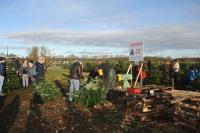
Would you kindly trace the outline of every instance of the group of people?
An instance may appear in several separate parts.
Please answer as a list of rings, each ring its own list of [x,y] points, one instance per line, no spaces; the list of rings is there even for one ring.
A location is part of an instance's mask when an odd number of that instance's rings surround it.
[[[88,80],[94,79],[96,76],[100,77],[103,81],[105,88],[104,94],[103,96],[104,100],[105,98],[112,99],[112,94],[110,90],[113,90],[115,88],[116,76],[116,72],[114,68],[113,68],[108,64],[104,62],[98,62],[97,67],[89,73]],[[69,98],[69,102],[72,102],[73,100],[72,94],[76,91],[79,91],[80,81],[81,78],[83,78],[83,65],[81,61],[76,61],[71,65],[70,72],[70,81]]]
[[[44,80],[44,76],[45,66],[44,67],[45,60],[43,57],[39,57],[38,61],[34,62],[31,60],[25,59],[21,60],[17,60],[15,63],[15,67],[16,73],[20,76],[22,80],[22,84],[23,88],[28,88],[31,80],[32,83],[36,83],[41,81]],[[106,98],[108,93],[108,98],[112,98],[112,94],[108,92],[110,91],[108,90],[114,89],[116,80],[116,73],[115,69],[111,67],[111,66],[104,62],[98,62],[97,67],[89,73],[88,80],[90,80],[98,76],[103,80],[105,88],[105,94],[102,98]],[[70,103],[73,100],[72,95],[74,92],[79,90],[80,84],[80,79],[83,78],[83,65],[81,61],[76,61],[71,65],[70,70],[70,86],[69,90],[70,92],[69,99]],[[2,89],[6,72],[5,58],[4,57],[0,57],[0,95],[4,95]]]
[[[39,82],[43,80],[44,80],[44,73],[45,69],[44,65],[45,61],[44,57],[39,57],[38,60],[39,61],[33,62],[33,60],[23,59],[24,60],[19,60],[15,62],[15,67],[16,73],[20,76],[22,80],[22,84],[23,88],[25,88],[29,87],[30,81],[33,83]],[[6,73],[5,57],[0,57],[0,96],[2,96],[4,95],[2,90]]]
[[[18,60],[15,64],[15,68],[17,73],[21,78],[23,87],[26,88],[29,86],[29,81],[33,82],[31,83],[36,83],[41,81],[44,80],[44,75],[45,67],[44,65],[45,61],[44,57],[40,57],[39,56],[38,61],[34,62],[31,60],[26,59],[19,61]],[[95,69],[90,71],[88,78],[89,81],[97,76],[100,77],[103,81],[105,88],[105,94],[104,98],[112,99],[112,93],[109,93],[109,90],[113,90],[115,88],[116,76],[116,70],[107,63],[103,62],[98,62],[96,67]],[[82,62],[77,60],[71,65],[70,70],[70,77],[69,99],[68,99],[70,102],[73,101],[72,95],[75,91],[79,91],[80,83],[80,79],[83,78],[83,64]],[[175,82],[177,80],[177,76],[179,72],[180,66],[178,60],[174,60],[170,62],[166,60],[162,67],[163,73],[163,77],[166,77],[173,78]],[[5,59],[4,57],[0,57],[0,95],[3,95],[2,90],[3,85],[6,72],[5,65]],[[190,68],[188,72],[188,79],[189,83],[190,83],[200,76],[200,68],[193,69],[195,68],[191,67]],[[151,62],[148,62],[147,65],[148,70],[146,71],[151,71],[152,67]],[[144,74],[143,78],[147,77]]]
[[[29,85],[29,81],[32,81],[30,82],[35,83],[43,80],[44,78],[44,73],[45,69],[44,65],[45,61],[44,57],[39,57],[38,62],[37,60],[34,64],[33,60],[24,59],[20,64],[18,68],[16,68],[17,73],[20,77],[21,76],[23,88],[27,88]]]
[[[174,78],[174,82],[176,82],[178,75],[180,67],[179,62],[176,60],[170,62],[166,61],[165,62],[163,66],[163,77],[169,77]],[[200,78],[200,67],[196,67],[190,66],[186,74],[185,73],[185,77],[186,85],[192,85],[195,80],[199,78]]]

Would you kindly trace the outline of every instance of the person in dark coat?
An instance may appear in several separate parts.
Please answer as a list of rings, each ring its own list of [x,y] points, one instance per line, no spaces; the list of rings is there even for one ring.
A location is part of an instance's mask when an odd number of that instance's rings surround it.
[[[36,81],[37,83],[44,80],[45,78],[45,74],[44,76],[45,69],[44,65],[45,61],[44,57],[39,57],[38,61],[35,63],[36,69]]]
[[[69,91],[70,89],[69,95],[69,99],[68,97],[69,102],[72,102],[73,101],[73,97],[72,96],[75,91],[79,91],[80,84],[80,80],[79,82],[80,78],[84,77],[83,76],[83,65],[81,61],[76,61],[71,65],[70,72],[70,78],[69,76],[70,80],[70,86]]]

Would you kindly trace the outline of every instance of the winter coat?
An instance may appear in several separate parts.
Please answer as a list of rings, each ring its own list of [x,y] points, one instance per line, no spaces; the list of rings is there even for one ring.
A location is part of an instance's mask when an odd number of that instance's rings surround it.
[[[193,81],[195,78],[195,74],[194,70],[189,70],[188,75],[188,79],[189,81]]]
[[[35,76],[36,74],[36,65],[34,63],[33,65],[30,69],[29,67],[29,75],[31,76]]]
[[[70,79],[75,79],[79,80],[82,76],[82,68],[80,64],[76,62],[77,63],[72,64],[71,68],[70,69]]]
[[[0,74],[1,76],[5,76],[6,72],[5,65],[4,63],[0,63]]]
[[[28,65],[21,64],[23,65],[20,66],[19,73],[20,75],[27,74],[28,74],[29,69]]]
[[[39,77],[44,77],[44,70],[45,72],[44,64],[42,64],[38,62],[35,63],[36,69],[36,75]]]

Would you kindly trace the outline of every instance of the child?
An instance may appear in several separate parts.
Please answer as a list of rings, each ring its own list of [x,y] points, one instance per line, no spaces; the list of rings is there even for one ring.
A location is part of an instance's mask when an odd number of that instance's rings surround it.
[[[24,88],[28,87],[29,83],[28,69],[29,71],[28,61],[25,59],[23,63],[20,67],[20,74],[22,77],[22,82],[23,88]]]

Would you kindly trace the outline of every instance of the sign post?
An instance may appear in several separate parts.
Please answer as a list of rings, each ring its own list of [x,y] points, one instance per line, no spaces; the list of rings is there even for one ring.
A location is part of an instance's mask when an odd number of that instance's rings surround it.
[[[143,42],[134,42],[130,44],[130,48],[129,61],[140,62],[138,61],[143,61]]]
[[[143,62],[144,58],[143,55],[143,51],[144,43],[142,42],[133,42],[130,44],[129,57],[129,61],[132,62],[141,62],[141,66],[139,70],[138,74],[136,78],[136,80],[134,84],[134,88],[137,84],[139,76],[140,76],[141,82],[141,89],[142,87],[142,76]],[[131,66],[132,68],[132,63]]]

